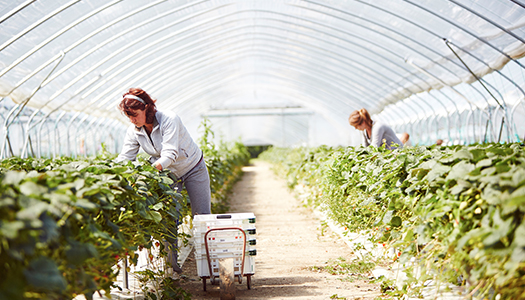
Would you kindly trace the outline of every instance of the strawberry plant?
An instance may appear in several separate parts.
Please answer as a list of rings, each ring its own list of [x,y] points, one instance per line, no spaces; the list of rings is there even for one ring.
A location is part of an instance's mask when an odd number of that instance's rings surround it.
[[[169,240],[176,236],[176,221],[180,216],[177,208],[181,206],[182,196],[173,192],[169,185],[173,181],[165,174],[160,174],[147,164],[117,164],[108,159],[74,160],[68,158],[51,160],[9,158],[1,162],[1,178],[0,235],[1,243],[0,258],[1,278],[0,295],[7,299],[42,298],[52,299],[83,294],[90,299],[95,291],[102,289],[108,292],[117,274],[112,268],[120,258],[127,256],[135,263],[137,258],[134,252],[139,246],[149,247],[152,240]]]
[[[138,255],[134,252],[139,249],[153,247],[154,241],[174,241],[178,236],[182,241],[185,237],[177,231],[178,220],[190,213],[186,191],[176,194],[170,186],[173,182],[166,172],[159,172],[140,155],[137,162],[113,163],[115,155],[105,154],[95,158],[75,159],[64,157],[53,159],[24,159],[13,157],[0,161],[0,299],[71,299],[82,294],[88,299],[92,299],[94,293],[104,289],[108,296],[120,269],[119,260],[125,257],[133,264],[137,263]],[[214,185],[212,212],[217,213],[226,208],[226,193],[241,174],[241,166],[249,160],[249,154],[243,144],[237,143],[232,146],[221,145],[219,149],[210,144],[204,149],[208,168]],[[161,253],[165,255],[164,243],[158,243]],[[169,298],[168,291],[177,291],[173,287],[162,294]],[[208,127],[208,134],[213,134]]]
[[[481,295],[499,295],[505,299],[515,299],[524,297],[525,275],[525,245],[523,241],[525,202],[525,157],[522,144],[475,144],[477,145],[444,147],[436,146],[390,150],[372,147],[354,147],[299,149],[270,149],[260,157],[274,162],[277,170],[286,176],[291,186],[304,185],[310,192],[310,203],[326,211],[333,220],[352,231],[364,230],[373,234],[374,242],[385,243],[400,250],[399,262],[416,261],[423,275],[419,277],[411,276],[406,283],[406,291],[422,285],[429,278],[448,283],[467,285]]]

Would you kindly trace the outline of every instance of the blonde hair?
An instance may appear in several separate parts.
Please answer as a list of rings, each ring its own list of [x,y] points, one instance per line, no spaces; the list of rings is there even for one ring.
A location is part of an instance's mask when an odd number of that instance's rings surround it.
[[[372,127],[373,122],[368,112],[365,108],[361,108],[363,109],[353,111],[350,115],[348,119],[349,122],[351,126],[356,127],[364,123],[370,127]]]

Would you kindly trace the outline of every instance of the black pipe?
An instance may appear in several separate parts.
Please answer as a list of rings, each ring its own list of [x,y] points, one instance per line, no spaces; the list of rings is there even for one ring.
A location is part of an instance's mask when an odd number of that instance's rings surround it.
[[[499,135],[498,139],[498,143],[500,142],[502,131],[504,123],[504,117],[502,117],[502,121],[501,123]]]

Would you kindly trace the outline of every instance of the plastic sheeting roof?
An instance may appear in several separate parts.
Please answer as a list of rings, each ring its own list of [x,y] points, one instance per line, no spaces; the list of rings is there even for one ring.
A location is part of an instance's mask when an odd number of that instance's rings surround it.
[[[246,127],[251,118],[242,118],[261,114],[307,116],[312,115],[335,129],[337,140],[344,140],[350,130],[346,120],[351,111],[364,107],[376,115],[387,112],[389,106],[400,103],[417,93],[459,84],[476,82],[477,78],[501,69],[510,61],[520,70],[524,68],[519,59],[525,54],[525,5],[517,0],[390,0],[386,1],[358,0],[236,0],[183,1],[107,0],[46,0],[24,1],[0,0],[0,96],[45,111],[79,112],[98,118],[126,120],[115,108],[123,92],[134,86],[141,87],[157,99],[158,108],[176,110],[186,123],[197,122],[202,117],[238,116],[232,130]],[[268,129],[246,139],[270,140],[275,133]],[[293,131],[306,130],[303,122],[286,122]],[[399,111],[384,117],[393,122],[400,117]]]

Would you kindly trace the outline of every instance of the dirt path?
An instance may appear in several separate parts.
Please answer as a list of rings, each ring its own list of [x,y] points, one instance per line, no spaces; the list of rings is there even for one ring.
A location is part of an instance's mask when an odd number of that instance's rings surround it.
[[[256,161],[253,165],[245,167],[243,179],[237,183],[230,198],[230,212],[252,212],[256,215],[257,243],[257,253],[255,267],[255,274],[252,278],[252,288],[248,291],[245,277],[242,284],[236,283],[236,299],[374,299],[380,296],[379,285],[368,283],[368,280],[357,279],[349,280],[350,276],[332,275],[326,272],[315,271],[313,267],[323,267],[332,259],[343,257],[347,259],[354,257],[349,247],[327,228],[311,211],[306,208],[288,191],[284,181],[276,177],[265,162]],[[201,278],[197,276],[195,262],[192,252],[184,264],[182,274],[188,277],[182,286],[193,295],[193,299],[219,299],[220,287],[207,282],[207,291],[203,291]]]

